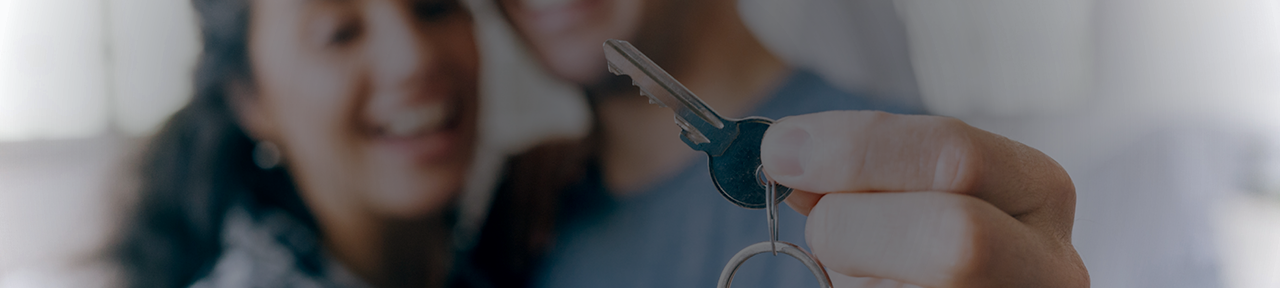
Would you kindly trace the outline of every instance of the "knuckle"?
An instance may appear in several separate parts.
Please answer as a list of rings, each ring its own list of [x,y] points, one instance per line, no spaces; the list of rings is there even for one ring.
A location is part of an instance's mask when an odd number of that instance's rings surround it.
[[[957,192],[972,191],[978,183],[981,174],[982,162],[981,145],[970,131],[971,127],[959,120],[947,117],[936,117],[936,121],[932,125],[930,141],[934,143],[935,151],[932,190]]]
[[[984,230],[982,215],[985,208],[979,199],[967,196],[940,192],[933,195],[938,206],[939,216],[934,218],[940,221],[936,226],[938,239],[950,239],[946,246],[938,250],[939,256],[935,258],[943,268],[937,271],[943,271],[942,279],[958,280],[971,278],[976,274],[981,272],[981,267],[985,267],[989,261],[987,248],[991,242]],[[945,280],[939,282],[951,282]]]
[[[806,221],[805,238],[813,254],[820,255],[827,252],[828,244],[828,239],[827,235],[831,235],[835,229],[840,229],[835,225],[843,221],[832,221],[830,210],[830,201],[823,201],[819,200],[810,211]]]

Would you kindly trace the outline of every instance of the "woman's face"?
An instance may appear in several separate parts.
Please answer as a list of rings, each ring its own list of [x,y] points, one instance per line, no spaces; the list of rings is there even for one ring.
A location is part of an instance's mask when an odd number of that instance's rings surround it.
[[[249,95],[237,107],[253,136],[276,143],[283,151],[285,163],[308,205],[318,214],[343,215],[362,213],[391,217],[417,217],[438,211],[460,191],[473,151],[476,122],[476,91],[477,57],[470,15],[457,0],[252,0],[249,45],[254,80]]]

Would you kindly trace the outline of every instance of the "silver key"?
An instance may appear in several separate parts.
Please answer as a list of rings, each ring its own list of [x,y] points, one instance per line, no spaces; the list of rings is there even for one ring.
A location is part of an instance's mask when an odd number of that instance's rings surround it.
[[[823,266],[813,256],[794,244],[777,241],[777,204],[788,196],[792,190],[776,183],[764,175],[760,159],[760,145],[764,133],[774,121],[761,117],[749,117],[742,119],[727,119],[720,116],[690,91],[624,40],[612,40],[605,41],[604,48],[610,71],[617,75],[629,75],[634,83],[651,102],[672,109],[675,113],[675,122],[683,129],[681,138],[689,147],[708,154],[712,179],[722,196],[738,206],[751,209],[766,208],[769,241],[755,244],[742,250],[732,257],[721,273],[717,287],[728,288],[738,268],[749,258],[755,255],[772,251],[775,256],[779,251],[800,260],[817,278],[821,287],[830,288],[832,283]]]
[[[611,39],[603,44],[610,72],[619,75],[628,75],[645,96],[649,97],[650,102],[674,110],[676,123],[682,130],[681,139],[692,149],[705,152],[709,157],[711,175],[718,190],[727,200],[739,206],[750,209],[767,208],[766,181],[761,168],[760,146],[763,135],[773,121],[763,117],[749,117],[741,119],[729,119],[722,117],[686,88],[626,41]],[[777,186],[774,205],[790,195],[791,189],[783,186]]]

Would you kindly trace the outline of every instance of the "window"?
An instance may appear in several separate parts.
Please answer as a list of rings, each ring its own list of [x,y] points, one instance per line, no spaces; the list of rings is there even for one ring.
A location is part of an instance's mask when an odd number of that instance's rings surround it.
[[[191,86],[190,76],[198,46],[193,14],[186,1],[154,0],[119,0],[97,1],[71,0],[0,0],[0,141],[81,138],[117,133],[139,135],[148,133],[189,98]]]

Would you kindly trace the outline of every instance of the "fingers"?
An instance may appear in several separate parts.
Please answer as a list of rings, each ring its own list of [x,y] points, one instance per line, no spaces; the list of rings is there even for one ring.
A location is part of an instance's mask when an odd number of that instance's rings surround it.
[[[799,190],[794,190],[784,201],[796,211],[804,215],[809,215],[811,210],[823,196],[823,194],[812,193]]]
[[[1070,208],[1055,214],[1055,218],[1070,219],[1074,206],[1074,187],[1066,173],[1055,161],[1036,150],[1003,137],[975,128],[955,119],[935,116],[899,115],[870,111],[833,111],[784,118],[775,123],[764,136],[761,151],[764,168],[770,177],[782,184],[799,190],[822,194],[836,192],[940,191],[966,194],[985,200],[1011,215],[1019,216],[1044,207],[1044,203],[1070,201]],[[811,207],[793,207],[801,212]]]
[[[969,196],[938,192],[909,192],[905,193],[842,193],[824,195],[810,213],[806,229],[809,245],[815,255],[829,270],[849,276],[891,279],[926,287],[1086,287],[1088,279],[1082,264],[1071,245],[1035,232],[990,204]]]
[[[1022,144],[945,117],[900,115],[866,111],[835,111],[784,118],[773,125],[765,135],[760,150],[765,172],[774,180],[795,190],[786,201],[796,210],[809,216],[806,231],[811,250],[830,270],[850,276],[892,279],[927,287],[1087,287],[1088,275],[1070,241],[1075,205],[1074,187],[1065,171],[1048,156]]]
[[[832,281],[833,287],[842,288],[922,288],[922,287],[889,279],[869,277],[854,277],[832,272],[828,273]]]

